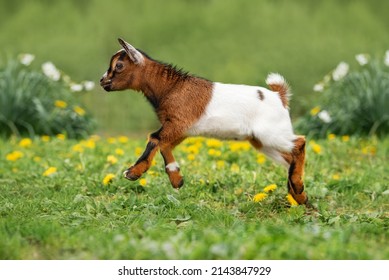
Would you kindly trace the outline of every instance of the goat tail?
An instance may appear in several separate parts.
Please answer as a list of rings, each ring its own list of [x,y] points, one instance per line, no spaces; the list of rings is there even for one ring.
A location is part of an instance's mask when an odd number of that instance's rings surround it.
[[[282,103],[285,108],[288,108],[289,102],[289,100],[291,96],[291,92],[290,87],[286,81],[283,76],[277,73],[271,73],[267,76],[266,81],[266,83],[272,91],[277,92],[279,95]]]

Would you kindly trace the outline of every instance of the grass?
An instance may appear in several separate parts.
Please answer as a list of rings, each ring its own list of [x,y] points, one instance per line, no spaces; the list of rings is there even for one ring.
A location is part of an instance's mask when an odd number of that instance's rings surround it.
[[[1,140],[0,163],[0,259],[389,259],[389,191],[388,178],[389,139],[362,139],[336,136],[326,140],[310,141],[307,147],[308,158],[305,179],[308,193],[318,212],[307,212],[303,206],[290,207],[286,199],[286,171],[258,154],[246,144],[238,142],[223,142],[194,138],[188,139],[174,151],[186,181],[184,188],[177,192],[172,189],[165,174],[161,155],[157,156],[153,165],[139,182],[130,182],[121,177],[122,171],[138,157],[146,142],[123,137],[109,138],[93,137],[79,141],[61,138],[16,139]],[[274,183],[278,187],[260,202],[254,202],[252,197]]]
[[[183,1],[179,0],[159,1],[118,0],[113,3],[101,0],[75,1],[13,1],[1,0],[0,23],[5,27],[0,29],[0,45],[6,54],[32,53],[36,55],[36,64],[50,60],[60,69],[69,74],[75,81],[90,80],[97,82],[108,67],[109,59],[119,48],[116,37],[123,37],[135,46],[140,48],[156,59],[176,64],[193,73],[215,81],[263,85],[268,72],[281,72],[293,86],[292,112],[296,117],[314,106],[316,97],[311,88],[341,61],[353,61],[356,54],[365,53],[381,56],[389,47],[389,38],[387,34],[389,2],[378,0],[339,1],[333,0],[312,2],[308,0],[288,1],[284,0],[240,1],[229,0],[223,1]],[[129,92],[106,94],[99,88],[83,97],[88,109],[96,115],[101,131],[118,134],[158,128],[151,108],[142,97]]]

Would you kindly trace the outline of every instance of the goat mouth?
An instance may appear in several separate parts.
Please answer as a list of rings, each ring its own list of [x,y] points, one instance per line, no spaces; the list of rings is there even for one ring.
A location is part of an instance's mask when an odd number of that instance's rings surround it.
[[[101,84],[101,85],[105,91],[109,92],[110,90],[111,92],[111,87],[112,87],[111,83],[106,83],[108,84]]]

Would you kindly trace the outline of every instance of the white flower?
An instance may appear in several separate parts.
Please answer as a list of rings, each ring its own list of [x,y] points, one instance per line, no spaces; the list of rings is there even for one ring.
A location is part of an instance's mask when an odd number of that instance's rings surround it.
[[[42,66],[42,70],[45,75],[51,79],[55,81],[58,81],[60,78],[60,73],[59,71],[52,62],[45,62]]]
[[[92,81],[84,81],[83,84],[83,86],[86,91],[90,91],[94,89],[95,85],[96,84]]]
[[[332,76],[334,81],[338,81],[347,75],[349,69],[349,65],[345,62],[340,62],[334,71],[333,70]]]
[[[80,84],[72,83],[70,86],[71,91],[75,92],[79,92],[83,90],[83,86]]]
[[[24,65],[29,66],[35,58],[35,56],[31,54],[27,54],[28,53],[24,54],[21,54],[19,57],[20,63]]]
[[[323,83],[317,83],[319,84],[315,84],[313,88],[314,91],[317,92],[322,92],[324,90],[324,86]]]
[[[317,116],[325,123],[330,123],[332,120],[331,116],[329,115],[328,111],[324,110],[320,112],[319,112]]]
[[[389,66],[389,50],[387,50],[385,54],[384,60],[384,64],[387,66]]]
[[[360,65],[362,66],[368,64],[369,60],[369,59],[368,55],[364,54],[357,54],[355,57],[355,58]]]

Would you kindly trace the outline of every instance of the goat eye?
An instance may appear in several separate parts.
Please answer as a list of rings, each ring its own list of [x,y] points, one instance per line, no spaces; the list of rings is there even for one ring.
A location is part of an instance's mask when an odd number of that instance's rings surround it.
[[[117,63],[116,65],[116,69],[119,70],[121,70],[123,68],[123,64],[121,63]]]

